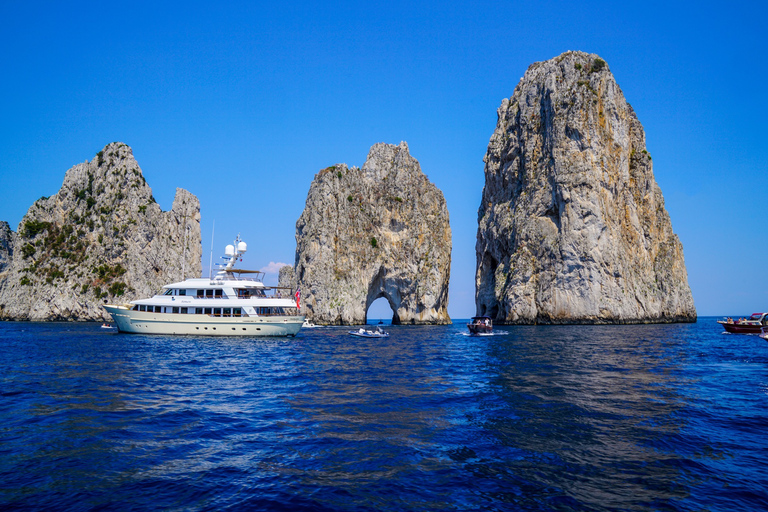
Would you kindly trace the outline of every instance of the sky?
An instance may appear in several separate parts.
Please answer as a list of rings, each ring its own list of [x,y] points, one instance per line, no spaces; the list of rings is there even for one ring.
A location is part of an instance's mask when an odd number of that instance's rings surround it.
[[[502,99],[509,98],[529,65],[574,49],[597,54],[606,61],[645,129],[646,142],[675,232],[683,244],[689,281],[699,316],[741,316],[768,308],[768,292],[761,267],[768,249],[766,204],[760,197],[768,182],[768,53],[767,2],[576,2],[568,1],[358,2],[28,2],[0,0],[0,217],[15,229],[35,199],[57,193],[68,168],[92,158],[109,142],[128,143],[162,210],[170,210],[177,186],[188,190],[200,198],[204,269],[239,234],[248,244],[247,261],[252,269],[295,262],[295,228],[315,173],[335,163],[362,166],[372,144],[405,142],[427,176],[445,194],[453,240],[448,312],[453,319],[474,315],[475,249],[478,209],[484,183],[483,160]],[[369,309],[369,319],[392,316],[382,298]]]

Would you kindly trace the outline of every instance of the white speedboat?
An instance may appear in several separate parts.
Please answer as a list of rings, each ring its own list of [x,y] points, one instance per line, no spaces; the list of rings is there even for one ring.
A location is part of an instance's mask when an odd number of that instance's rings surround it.
[[[379,327],[377,327],[376,330],[369,330],[361,328],[355,331],[349,331],[349,334],[355,336],[369,338],[385,338],[389,337],[389,333],[385,332]]]
[[[305,318],[305,319],[302,325],[302,328],[315,328],[318,326],[311,321]]]
[[[262,281],[264,273],[259,271],[235,269],[235,264],[248,247],[238,236],[233,245],[228,245],[225,251],[227,262],[214,276],[207,278],[193,278],[163,286],[162,291],[154,297],[132,301],[128,304],[109,304],[102,306],[111,314],[118,331],[126,333],[203,335],[208,336],[295,336],[301,329],[304,317],[299,314],[298,305],[291,289],[265,286]]]

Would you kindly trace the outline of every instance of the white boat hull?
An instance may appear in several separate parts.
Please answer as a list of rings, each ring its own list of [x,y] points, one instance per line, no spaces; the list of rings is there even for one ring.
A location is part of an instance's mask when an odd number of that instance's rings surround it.
[[[381,331],[374,331],[361,329],[356,331],[349,331],[349,334],[354,336],[368,338],[385,338],[389,337],[389,333]]]
[[[125,306],[111,305],[102,306],[110,313],[119,332],[141,334],[187,335],[210,336],[295,336],[300,330],[304,320],[304,316],[246,317],[214,317],[209,315],[160,313],[136,311],[129,309]]]

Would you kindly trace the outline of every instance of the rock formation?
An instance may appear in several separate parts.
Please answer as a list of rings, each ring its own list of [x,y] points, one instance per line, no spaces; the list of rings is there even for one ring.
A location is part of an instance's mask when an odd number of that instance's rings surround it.
[[[0,221],[0,280],[3,279],[5,269],[11,262],[13,255],[13,247],[15,240],[15,233],[10,228],[9,224],[4,221]]]
[[[130,148],[123,143],[111,143],[91,161],[76,165],[67,171],[61,188],[56,195],[36,201],[23,218],[16,233],[5,234],[0,224],[0,318],[26,320],[106,320],[110,317],[100,306],[105,301],[125,302],[157,293],[162,285],[191,276],[199,276],[201,271],[200,207],[197,198],[185,190],[177,189],[172,209],[164,213],[155,201]],[[9,263],[2,269],[5,241],[10,239]]]
[[[393,311],[393,324],[450,324],[447,310],[451,247],[451,235],[448,213],[443,195],[421,171],[419,164],[409,153],[407,143],[401,142],[399,146],[380,143],[373,146],[362,169],[339,164],[320,171],[311,184],[304,210],[296,225],[297,248],[295,278],[301,290],[302,313],[318,324],[352,325],[365,324],[368,307],[378,298],[385,297]]]
[[[497,323],[633,323],[695,321],[696,314],[686,272],[682,246],[672,229],[661,192],[653,176],[651,156],[646,149],[644,131],[631,106],[627,103],[606,63],[593,53],[569,52],[551,60],[531,65],[509,99],[504,99],[498,111],[498,121],[485,156],[485,184],[478,216],[476,291],[476,313],[492,316]]]
[[[289,288],[295,291],[297,288],[297,284],[296,282],[294,269],[291,265],[287,265],[280,268],[278,275],[278,287]]]

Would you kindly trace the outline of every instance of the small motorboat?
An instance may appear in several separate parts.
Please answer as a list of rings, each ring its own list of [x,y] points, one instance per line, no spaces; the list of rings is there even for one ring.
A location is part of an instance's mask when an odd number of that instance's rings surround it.
[[[102,329],[111,329],[114,327],[107,323],[103,323],[101,326]]]
[[[768,312],[764,313],[754,313],[748,318],[742,318],[735,320],[729,317],[724,320],[718,320],[717,322],[722,325],[726,332],[740,334],[760,334],[768,331]]]
[[[471,334],[487,334],[492,333],[493,328],[491,318],[486,316],[481,316],[477,317],[472,317],[470,321],[467,326]]]
[[[355,331],[349,331],[349,334],[355,336],[369,338],[385,338],[389,337],[389,333],[382,330],[381,327],[378,327],[374,330],[369,330],[362,328]]]
[[[314,328],[318,326],[311,321],[305,318],[303,324],[302,323],[302,328]]]

